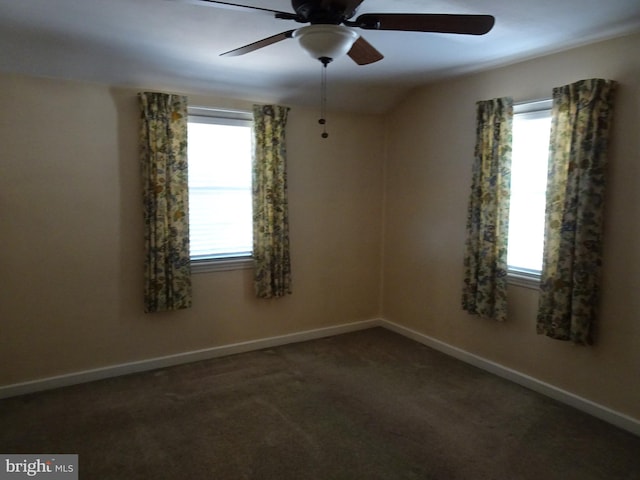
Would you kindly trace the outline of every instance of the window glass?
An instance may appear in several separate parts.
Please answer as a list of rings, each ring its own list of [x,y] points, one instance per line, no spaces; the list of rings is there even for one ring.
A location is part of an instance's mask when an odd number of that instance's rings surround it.
[[[551,119],[550,102],[538,102],[516,108],[513,121],[511,191],[508,243],[508,265],[510,270],[536,274],[540,274],[542,268],[545,214],[545,200]]]
[[[190,113],[188,125],[190,252],[191,260],[200,260],[246,256],[250,256],[252,251],[252,217],[251,174],[252,122],[244,118],[229,118],[222,116],[216,116],[216,111],[205,115],[200,110],[199,114]]]

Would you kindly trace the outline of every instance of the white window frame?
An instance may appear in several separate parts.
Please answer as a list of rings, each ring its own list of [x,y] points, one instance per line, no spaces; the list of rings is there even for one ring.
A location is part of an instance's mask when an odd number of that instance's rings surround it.
[[[515,285],[527,288],[539,290],[540,284],[541,272],[524,268],[518,268],[508,267],[507,278],[509,284]],[[530,101],[519,103],[514,106],[514,116],[520,114],[525,114],[550,111],[552,107],[552,99],[544,99],[542,100]]]
[[[213,124],[249,126],[253,126],[253,117],[252,112],[236,110],[217,109],[202,107],[190,106],[188,109],[188,122],[206,123]],[[225,271],[247,269],[253,268],[254,264],[253,255],[247,255],[200,259],[191,259],[191,273],[202,273],[220,271]]]

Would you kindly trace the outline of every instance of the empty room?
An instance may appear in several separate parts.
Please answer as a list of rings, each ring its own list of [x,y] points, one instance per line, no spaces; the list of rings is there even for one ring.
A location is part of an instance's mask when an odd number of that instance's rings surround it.
[[[637,0],[542,2],[485,1],[278,0],[221,2],[206,0],[0,0],[0,478],[37,478],[56,468],[56,478],[116,479],[177,478],[246,479],[640,479],[640,15]]]

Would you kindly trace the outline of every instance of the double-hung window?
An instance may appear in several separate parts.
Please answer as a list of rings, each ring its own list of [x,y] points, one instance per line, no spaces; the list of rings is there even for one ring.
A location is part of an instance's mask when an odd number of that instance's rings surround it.
[[[253,123],[251,114],[247,112],[225,111],[200,108],[189,108],[188,129],[189,205],[190,253],[192,266],[195,271],[244,267],[250,264],[253,240],[252,229],[252,131]]]
[[[542,269],[545,220],[545,203],[551,122],[551,100],[515,105],[514,110],[512,144],[511,191],[508,242],[508,264],[510,281],[528,286],[537,285]]]

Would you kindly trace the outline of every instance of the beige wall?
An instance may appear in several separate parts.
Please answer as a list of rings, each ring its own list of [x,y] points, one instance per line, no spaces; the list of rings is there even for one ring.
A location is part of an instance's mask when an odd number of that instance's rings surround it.
[[[421,88],[408,97],[389,116],[390,131],[386,169],[386,200],[383,317],[387,319],[636,418],[640,416],[640,204],[640,35],[635,35]],[[585,348],[535,335],[537,291],[514,286],[509,289],[510,318],[504,325],[467,315],[460,307],[465,222],[475,135],[475,101],[509,95],[517,101],[532,100],[550,96],[553,87],[592,77],[610,78],[619,82],[610,159],[601,317],[596,346]]]
[[[143,314],[142,298],[142,219],[137,146],[138,115],[135,91],[97,85],[0,74],[0,206],[0,386],[72,372],[379,317],[383,146],[382,117],[334,113],[329,116],[330,140],[321,140],[316,112],[292,107],[288,129],[291,239],[294,295],[271,301],[253,298],[251,270],[195,274],[194,279],[194,308],[176,313]],[[231,108],[250,107],[244,102],[191,96],[194,104]]]

